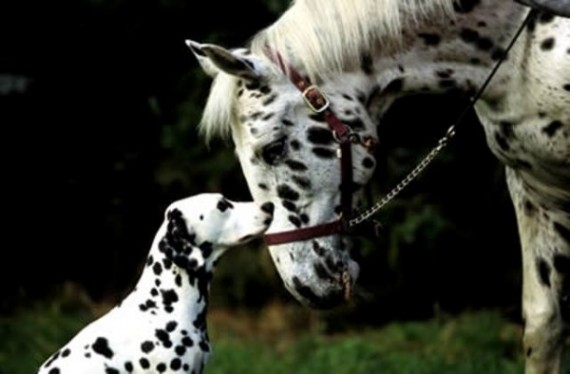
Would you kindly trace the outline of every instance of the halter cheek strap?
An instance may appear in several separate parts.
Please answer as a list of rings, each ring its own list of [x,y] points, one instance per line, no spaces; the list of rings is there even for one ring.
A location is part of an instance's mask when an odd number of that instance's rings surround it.
[[[322,115],[330,128],[336,141],[340,144],[341,190],[341,218],[335,221],[314,226],[277,233],[266,234],[264,238],[267,245],[275,245],[298,241],[347,232],[348,226],[348,220],[352,214],[352,194],[353,188],[352,155],[351,146],[353,142],[361,142],[360,137],[352,132],[350,128],[341,122],[331,109],[329,101],[316,85],[311,84],[309,80],[304,78],[292,67],[286,65],[279,53],[268,51],[269,58],[280,66],[281,70],[288,75],[290,80],[301,92],[308,107],[314,112]],[[372,147],[373,142],[369,139],[365,146]]]

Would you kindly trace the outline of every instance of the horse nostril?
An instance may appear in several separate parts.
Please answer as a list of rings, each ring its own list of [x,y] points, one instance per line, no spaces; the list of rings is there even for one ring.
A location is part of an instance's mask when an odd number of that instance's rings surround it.
[[[274,210],[274,204],[270,202],[266,202],[268,203],[264,203],[261,207],[261,210],[269,214],[273,214]]]

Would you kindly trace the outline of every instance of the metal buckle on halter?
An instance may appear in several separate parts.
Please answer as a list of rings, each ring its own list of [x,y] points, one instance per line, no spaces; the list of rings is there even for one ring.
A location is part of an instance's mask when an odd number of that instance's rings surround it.
[[[311,85],[302,92],[302,95],[306,103],[313,112],[317,113],[321,113],[330,107],[330,102],[317,86]]]

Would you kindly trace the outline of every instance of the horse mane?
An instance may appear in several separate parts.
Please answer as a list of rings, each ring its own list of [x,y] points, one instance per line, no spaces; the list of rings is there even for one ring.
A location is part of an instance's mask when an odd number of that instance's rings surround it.
[[[401,39],[405,28],[412,22],[416,23],[429,17],[438,17],[449,14],[453,7],[453,0],[294,0],[288,10],[274,23],[254,36],[250,44],[253,53],[263,57],[267,48],[279,52],[285,61],[295,61],[296,68],[301,70],[314,81],[336,74],[348,68],[360,65],[364,56],[370,56],[375,48],[382,47],[385,40],[397,41]],[[216,135],[227,137],[230,132],[236,79],[225,74],[218,74],[213,84],[200,129],[206,140]]]

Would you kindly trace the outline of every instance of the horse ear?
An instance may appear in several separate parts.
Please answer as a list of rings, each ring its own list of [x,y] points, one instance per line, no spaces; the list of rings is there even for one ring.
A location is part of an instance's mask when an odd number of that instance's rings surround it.
[[[256,80],[260,78],[260,74],[255,69],[254,64],[245,57],[239,56],[231,51],[216,45],[208,44],[202,44],[186,39],[186,43],[196,57],[205,72],[213,78],[221,71],[226,73],[232,75],[251,80]]]

